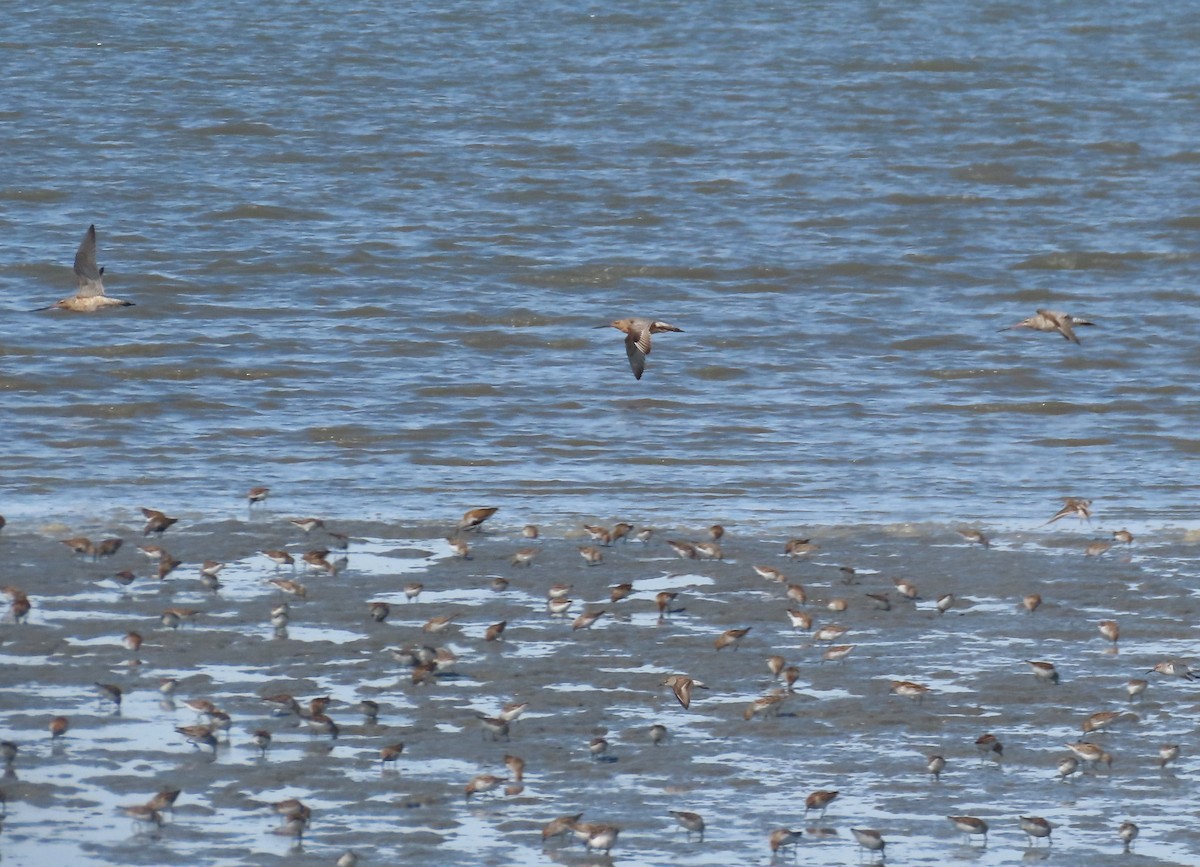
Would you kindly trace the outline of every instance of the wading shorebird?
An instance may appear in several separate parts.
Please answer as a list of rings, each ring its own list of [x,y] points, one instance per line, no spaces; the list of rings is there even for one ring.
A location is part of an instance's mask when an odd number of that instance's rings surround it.
[[[612,848],[616,843],[620,830],[617,826],[605,824],[597,824],[579,823],[575,825],[574,832],[587,850],[603,850],[607,856]]]
[[[469,801],[473,794],[481,794],[489,792],[493,790],[502,783],[507,782],[507,778],[498,777],[493,775],[485,774],[480,774],[472,778],[464,787],[465,799]]]
[[[599,328],[613,327],[626,334],[625,345],[630,365],[636,379],[640,380],[644,372],[646,356],[651,352],[651,334],[666,332],[683,332],[683,329],[661,321],[637,317],[617,320],[606,326],[595,326]]]
[[[1019,823],[1021,829],[1026,835],[1029,842],[1030,846],[1036,845],[1036,840],[1040,838],[1046,838],[1049,844],[1049,840],[1053,827],[1050,823],[1043,818],[1039,817],[1032,817],[1020,816]]]
[[[1104,762],[1107,766],[1111,767],[1112,761],[1112,756],[1097,745],[1086,741],[1080,741],[1073,743],[1064,744],[1079,761],[1087,763],[1088,767],[1094,770],[1100,762]]]
[[[1030,667],[1035,678],[1041,681],[1057,685],[1060,679],[1059,674],[1055,666],[1051,663],[1043,661],[1038,661],[1024,660]]]
[[[810,811],[819,810],[822,818],[824,817],[829,804],[838,797],[839,791],[821,790],[817,790],[808,795],[805,802],[805,817]]]
[[[794,852],[802,837],[802,831],[784,828],[780,828],[771,832],[768,839],[769,844],[772,854],[772,861],[782,847],[792,846]]]
[[[1074,326],[1095,326],[1094,322],[1065,313],[1046,309],[1039,309],[1034,316],[1029,317],[1014,325],[998,329],[1001,331],[1028,328],[1042,332],[1057,332],[1070,341],[1080,345],[1079,340],[1074,331]]]
[[[947,818],[954,826],[956,830],[967,835],[968,843],[973,835],[982,835],[984,839],[984,846],[987,846],[987,836],[989,828],[987,822],[976,817],[968,816],[947,816]]]
[[[946,768],[946,761],[943,756],[937,754],[928,756],[926,766],[927,772],[933,776],[935,781],[939,781],[941,772]]]
[[[980,759],[981,763],[989,757],[998,762],[1003,757],[1003,745],[992,733],[986,733],[978,738],[974,743],[976,748],[980,755]]]
[[[962,529],[955,531],[961,536],[970,544],[977,544],[984,548],[989,548],[991,543],[989,538],[981,531],[976,529]]]
[[[703,841],[705,827],[705,823],[703,817],[697,813],[686,811],[678,811],[670,810],[669,813],[686,832],[689,841],[693,833],[697,833],[701,841]]]
[[[792,621],[792,629],[803,629],[807,630],[812,628],[812,616],[805,611],[799,611],[790,608],[786,610],[788,619]]]
[[[126,301],[106,296],[102,281],[104,269],[97,267],[96,256],[96,233],[94,223],[89,228],[80,244],[75,257],[73,269],[78,281],[78,288],[75,295],[61,300],[52,305],[37,309],[42,310],[59,308],[74,312],[93,312],[102,308],[133,306],[133,302]]]
[[[886,842],[878,830],[868,829],[856,829],[852,828],[851,832],[862,849],[873,853],[877,852],[881,853],[880,858],[881,864],[884,858],[883,852],[886,846]]]
[[[583,813],[578,814],[562,816],[556,818],[547,823],[542,830],[542,838],[544,846],[551,839],[562,837],[571,833],[575,825],[581,821]]]

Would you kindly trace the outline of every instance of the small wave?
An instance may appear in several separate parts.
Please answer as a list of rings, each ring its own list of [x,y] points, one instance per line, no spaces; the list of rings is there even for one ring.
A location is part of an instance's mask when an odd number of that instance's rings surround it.
[[[725,381],[745,378],[746,374],[744,370],[731,367],[712,365],[697,368],[691,371],[691,374],[698,379],[711,381]]]
[[[1052,270],[1121,270],[1128,267],[1129,259],[1121,254],[1101,252],[1074,252],[1064,251],[1035,255],[1027,258],[1012,266],[1015,269]]]
[[[1162,252],[1130,251],[1117,253],[1101,251],[1059,251],[1031,256],[1012,266],[1016,270],[1026,269],[1039,270],[1122,270],[1135,263],[1154,262],[1176,263],[1193,261],[1196,257],[1195,253],[1185,252]]]
[[[214,136],[277,136],[283,133],[268,123],[247,121],[237,121],[193,128],[189,131],[197,135]]]
[[[225,210],[208,212],[204,218],[211,220],[236,220],[240,219],[257,220],[277,220],[281,221],[300,220],[326,220],[331,219],[330,215],[324,211],[303,210],[281,206],[256,203],[245,203]]]
[[[990,197],[973,194],[941,195],[923,194],[889,194],[882,199],[889,204],[904,206],[955,205],[976,205],[987,204],[995,200]]]
[[[981,67],[978,62],[968,60],[964,61],[951,58],[932,58],[927,60],[920,60],[894,67],[894,71],[903,72],[961,73],[971,73],[980,71]]]
[[[64,201],[69,197],[65,191],[42,188],[21,188],[7,187],[0,189],[0,201],[11,201],[33,203],[54,203]]]
[[[951,177],[957,180],[998,185],[1029,186],[1034,185],[1037,179],[1022,175],[1013,167],[1002,163],[986,163],[984,164],[973,164],[957,168],[950,172]]]

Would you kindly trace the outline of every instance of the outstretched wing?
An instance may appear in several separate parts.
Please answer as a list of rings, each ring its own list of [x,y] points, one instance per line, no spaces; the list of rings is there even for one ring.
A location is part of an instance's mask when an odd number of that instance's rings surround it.
[[[1066,339],[1077,344],[1080,343],[1072,328],[1070,316],[1056,311],[1039,309],[1037,313],[1047,319],[1062,336]]]
[[[636,332],[629,332],[626,337],[625,344],[627,354],[631,367],[636,379],[640,380],[644,372],[646,356],[651,350],[651,335],[649,329]]]
[[[1059,331],[1065,339],[1080,345],[1080,342],[1072,327],[1072,320],[1070,316],[1066,314],[1054,316],[1054,321]]]
[[[685,709],[689,709],[692,691],[692,682],[686,680],[681,683],[677,683],[674,687],[674,693],[681,706]]]
[[[103,271],[97,267],[96,254],[96,234],[94,225],[90,225],[77,251],[74,262],[74,271],[78,280],[78,286],[77,297],[88,297],[101,296],[105,294],[101,279]]]

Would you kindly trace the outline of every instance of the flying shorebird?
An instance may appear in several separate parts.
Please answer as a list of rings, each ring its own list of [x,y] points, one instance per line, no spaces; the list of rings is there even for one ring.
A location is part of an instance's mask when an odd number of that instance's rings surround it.
[[[1074,517],[1090,522],[1092,500],[1080,497],[1063,497],[1064,506],[1057,513],[1042,526],[1048,525],[1066,517]]]
[[[1074,326],[1095,326],[1094,322],[1065,313],[1046,309],[1039,309],[1034,316],[1029,317],[1014,325],[999,329],[1000,331],[1027,328],[1043,332],[1056,332],[1060,334],[1066,339],[1077,344],[1081,343],[1074,331]]]
[[[153,533],[157,533],[161,537],[163,533],[179,520],[178,519],[167,515],[161,511],[142,507],[141,510],[147,521],[144,530],[144,536],[148,536]]]
[[[685,675],[671,675],[664,679],[661,685],[671,687],[681,706],[685,709],[689,708],[692,695],[693,687],[707,689],[706,685]]]
[[[98,268],[96,260],[96,233],[94,224],[89,227],[76,253],[73,268],[78,280],[78,288],[75,295],[61,300],[52,305],[37,309],[42,310],[59,308],[75,312],[93,312],[102,308],[122,306],[133,306],[133,302],[126,301],[106,296],[102,282],[103,268]]]
[[[682,329],[661,321],[637,317],[617,320],[606,326],[597,326],[598,328],[613,327],[625,333],[625,347],[631,367],[636,379],[640,380],[644,372],[646,356],[651,352],[651,334],[665,332],[684,332]]]
[[[456,526],[457,530],[465,532],[475,530],[479,530],[482,524],[496,512],[498,511],[498,507],[482,507],[468,510]]]

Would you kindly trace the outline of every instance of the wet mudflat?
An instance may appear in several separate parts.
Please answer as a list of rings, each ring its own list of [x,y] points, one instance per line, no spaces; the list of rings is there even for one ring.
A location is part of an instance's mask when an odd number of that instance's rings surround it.
[[[9,806],[0,843],[6,863],[330,863],[349,849],[369,863],[592,863],[606,859],[564,839],[543,850],[540,828],[557,815],[576,814],[621,828],[612,860],[638,864],[766,862],[768,833],[779,826],[804,829],[800,863],[855,863],[860,854],[849,829],[867,827],[884,833],[889,863],[1011,863],[1020,857],[1054,863],[1185,863],[1200,843],[1180,817],[1194,784],[1195,683],[1146,671],[1163,660],[1191,659],[1197,603],[1188,566],[1197,541],[1179,530],[1085,557],[1086,544],[1105,534],[1082,524],[998,536],[989,550],[967,544],[950,526],[807,527],[820,549],[799,560],[783,554],[788,537],[729,531],[720,542],[724,560],[680,560],[666,540],[707,540],[705,530],[659,524],[650,541],[602,545],[603,562],[588,567],[577,549],[591,542],[576,523],[546,526],[536,542],[520,537],[521,522],[499,515],[469,540],[469,560],[454,555],[443,527],[327,521],[352,539],[336,577],[302,568],[277,570],[259,550],[284,547],[298,555],[328,542],[321,529],[306,535],[266,509],[246,520],[185,519],[159,542],[184,564],[160,582],[137,551],[134,526],[7,528],[1,537],[8,583],[24,589],[33,605],[26,622],[0,626],[6,680],[0,734],[20,748],[3,784]],[[262,700],[275,693],[333,698],[326,712],[340,729],[336,740]],[[206,698],[232,718],[214,750],[194,748],[174,729],[205,722],[186,702]],[[161,828],[139,829],[118,809],[174,787],[183,791]],[[128,543],[110,559],[96,564],[55,541],[78,533],[127,535]],[[281,834],[269,804],[291,798],[310,806],[312,819],[299,843]],[[1113,759],[1060,781],[1056,765],[1080,739],[1100,745]],[[454,654],[420,683],[391,650],[425,645]],[[269,580],[282,576],[305,584],[307,599],[290,598],[287,629],[272,628],[269,613],[286,598]],[[1054,827],[1051,847],[1031,848],[1016,822],[1021,815],[1045,817]],[[834,622],[847,628],[832,644],[854,646],[841,662],[824,662],[815,631]],[[945,815],[977,815],[992,827],[987,848],[955,831]],[[661,680],[676,672],[704,682],[685,711]],[[504,738],[480,724],[510,702],[529,702]],[[694,810],[706,819],[704,842],[678,829],[668,810]],[[509,778],[493,792],[465,799],[464,785],[479,773]],[[840,792],[823,815],[804,812],[804,797],[818,788]],[[217,592],[202,587],[198,565],[209,558],[225,562]],[[1142,828],[1131,855],[1122,855],[1116,827],[1129,818]],[[773,654],[800,670],[791,691],[767,669]],[[198,610],[194,624],[164,628],[159,615],[169,607]],[[570,584],[565,617],[546,612],[547,590]],[[1103,710],[1121,714],[1110,727],[1083,735],[1083,721]],[[989,732],[1003,743],[1002,758],[981,757],[974,742]],[[1061,683],[1036,680],[1025,660],[1053,662]],[[736,650],[713,648],[721,632],[750,627]],[[929,687],[919,701],[890,692],[896,680]],[[118,713],[94,683],[116,683],[125,694]],[[746,715],[757,698],[780,694],[775,713]],[[57,714],[70,719],[68,734],[52,743],[46,725]],[[1182,757],[1160,770],[1158,747],[1180,742]],[[380,748],[401,741],[405,748],[395,765],[380,763]],[[1105,640],[1096,625],[1111,618],[1120,624],[1120,642]],[[605,610],[590,629],[571,629],[578,613]],[[811,614],[812,630],[793,629],[787,609]],[[947,759],[940,781],[925,772],[930,753]],[[530,566],[513,566],[511,556],[522,547],[538,549]],[[370,724],[358,707],[364,698],[379,703],[378,723]],[[1136,677],[1150,681],[1145,694],[1131,701],[1125,685]],[[526,760],[520,784],[505,765],[506,754]],[[127,567],[139,576],[126,588],[106,577]],[[273,735],[265,758],[251,740],[263,728]],[[446,632],[423,632],[430,618],[451,615]],[[631,581],[633,594],[613,604],[610,587]],[[754,565],[778,568],[784,584],[761,579]],[[368,617],[369,601],[390,605],[383,623]],[[136,654],[121,645],[131,629],[145,638]],[[804,606],[786,597],[788,583],[806,588]],[[158,691],[161,677],[180,682],[171,700]],[[915,584],[918,599],[904,599],[893,579]],[[662,590],[677,593],[661,617],[655,599]],[[499,641],[485,641],[487,626],[508,623]],[[1032,614],[1020,602],[1033,591],[1044,600]],[[609,743],[597,759],[588,748],[597,736]],[[425,586],[412,602],[403,587],[416,580]],[[657,746],[649,730],[657,722],[669,733]],[[948,592],[955,599],[943,615],[936,600]]]

